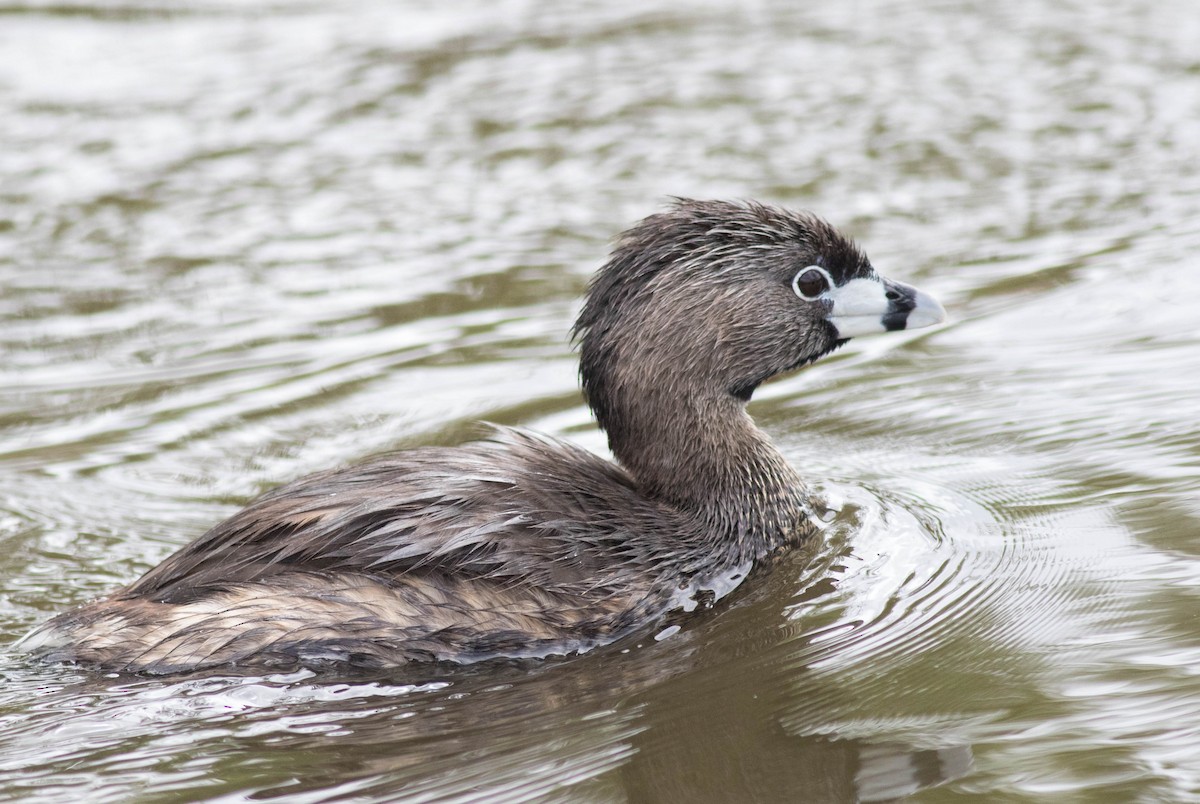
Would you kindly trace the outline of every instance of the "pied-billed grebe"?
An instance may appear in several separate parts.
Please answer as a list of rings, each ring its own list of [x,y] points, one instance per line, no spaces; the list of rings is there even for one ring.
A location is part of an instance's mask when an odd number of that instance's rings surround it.
[[[910,287],[883,279],[853,242],[815,216],[755,204],[682,200],[624,232],[606,265],[595,276],[575,329],[586,396],[620,466],[573,445],[518,429],[499,428],[490,440],[454,448],[427,448],[386,455],[360,465],[305,477],[267,493],[116,593],[54,618],[25,638],[24,648],[45,658],[118,671],[170,673],[224,665],[257,667],[388,666],[416,660],[474,661],[502,657],[537,657],[586,651],[724,592],[764,556],[812,537],[805,484],[745,412],[746,403],[761,382],[820,358],[854,335],[927,326],[944,320],[939,303]]]

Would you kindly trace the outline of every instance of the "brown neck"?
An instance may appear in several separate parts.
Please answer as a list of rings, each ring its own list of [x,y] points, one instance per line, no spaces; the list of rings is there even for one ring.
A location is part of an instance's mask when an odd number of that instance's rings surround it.
[[[708,537],[731,541],[737,555],[752,559],[798,536],[806,519],[807,492],[800,478],[744,410],[744,403],[726,392],[706,393],[665,383],[632,396],[612,409],[601,423],[609,433],[610,446],[621,464],[635,477],[645,494],[697,515],[708,529]]]

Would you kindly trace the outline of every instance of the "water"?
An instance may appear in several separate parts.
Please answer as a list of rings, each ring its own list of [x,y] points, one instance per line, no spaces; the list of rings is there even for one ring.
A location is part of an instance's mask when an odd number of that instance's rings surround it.
[[[0,7],[0,634],[6,645],[46,616],[129,581],[255,494],[289,477],[393,448],[470,439],[478,419],[525,424],[605,450],[580,400],[566,331],[612,235],[673,195],[756,198],[818,211],[858,237],[881,271],[938,295],[953,319],[942,329],[854,342],[830,359],[763,389],[751,409],[829,506],[825,540],[684,630],[555,664],[328,680],[310,676],[109,679],[0,654],[0,798],[25,800],[802,801],[1189,801],[1200,797],[1200,317],[1200,17],[1186,0],[1065,2],[639,3],[412,2],[400,3],[19,3]]]

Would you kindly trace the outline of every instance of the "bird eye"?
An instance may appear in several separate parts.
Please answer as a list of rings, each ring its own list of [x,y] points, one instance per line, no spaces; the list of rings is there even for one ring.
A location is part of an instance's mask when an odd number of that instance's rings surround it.
[[[814,300],[832,286],[831,278],[825,270],[817,266],[807,266],[798,272],[792,283],[794,291],[798,296],[807,300]]]

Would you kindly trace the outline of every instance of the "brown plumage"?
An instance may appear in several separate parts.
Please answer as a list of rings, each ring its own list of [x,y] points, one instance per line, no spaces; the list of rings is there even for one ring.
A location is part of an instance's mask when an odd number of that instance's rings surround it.
[[[744,405],[760,382],[818,358],[857,332],[864,314],[880,330],[940,321],[940,308],[925,295],[877,276],[861,250],[816,217],[753,204],[683,201],[627,231],[593,282],[576,328],[584,390],[620,466],[572,445],[520,429],[498,428],[489,440],[453,448],[428,448],[386,455],[359,465],[305,477],[267,493],[123,589],[51,620],[24,639],[26,649],[45,658],[120,671],[170,673],[224,665],[258,667],[389,666],[416,660],[474,661],[501,657],[540,657],[586,651],[724,592],[766,555],[812,537],[804,483],[745,413]],[[815,280],[827,290],[811,298],[801,293]]]

